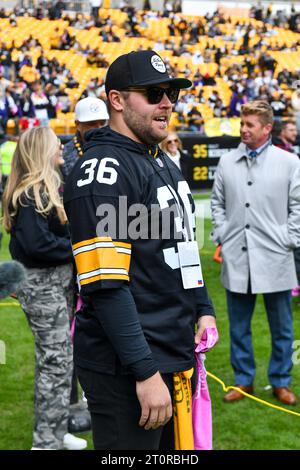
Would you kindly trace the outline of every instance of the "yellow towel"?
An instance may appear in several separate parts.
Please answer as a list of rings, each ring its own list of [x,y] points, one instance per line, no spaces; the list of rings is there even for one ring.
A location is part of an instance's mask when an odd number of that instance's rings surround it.
[[[190,370],[173,374],[174,392],[174,405],[173,403],[174,420],[175,450],[194,450],[194,442],[192,420],[192,398],[191,379],[194,369],[190,369]]]

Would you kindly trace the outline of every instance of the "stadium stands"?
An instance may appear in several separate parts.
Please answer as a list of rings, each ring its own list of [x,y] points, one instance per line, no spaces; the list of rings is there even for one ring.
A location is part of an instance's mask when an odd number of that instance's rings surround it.
[[[36,19],[36,12],[17,11],[21,16],[1,10],[0,27],[0,71],[1,75],[0,98],[8,110],[1,112],[1,125],[10,132],[18,129],[19,110],[14,115],[12,102],[18,108],[18,102],[25,86],[31,88],[33,81],[41,80],[47,98],[55,113],[55,117],[51,116],[51,126],[59,133],[68,133],[74,130],[73,108],[80,96],[94,95],[103,98],[103,83],[108,65],[119,55],[140,48],[150,48],[158,51],[167,61],[170,72],[191,78],[194,83],[193,89],[184,92],[176,110],[171,124],[179,130],[190,131],[189,112],[196,107],[203,119],[202,131],[209,135],[220,135],[226,127],[232,135],[236,135],[236,120],[239,116],[240,105],[249,99],[258,98],[267,99],[278,111],[278,118],[293,115],[291,97],[294,91],[294,83],[300,79],[300,37],[299,16],[292,31],[290,17],[278,24],[278,19],[266,13],[262,21],[255,19],[255,10],[251,9],[251,16],[245,17],[244,11],[239,12],[241,16],[228,16],[228,12],[220,10],[212,15],[197,17],[168,12],[135,11],[131,6],[122,10],[100,8],[98,21],[94,22],[89,15],[78,14],[71,17],[66,11],[60,19],[49,20],[46,10],[42,10],[42,19]],[[38,69],[38,60],[42,53],[47,65]],[[221,125],[221,119],[236,119],[227,127]],[[54,98],[61,90],[64,102],[69,101],[68,106],[62,106],[60,97]],[[52,98],[47,94],[47,84],[54,86]],[[284,102],[284,107],[278,106],[278,101]],[[215,100],[213,94],[214,90],[218,92]],[[203,90],[200,101],[199,94]]]

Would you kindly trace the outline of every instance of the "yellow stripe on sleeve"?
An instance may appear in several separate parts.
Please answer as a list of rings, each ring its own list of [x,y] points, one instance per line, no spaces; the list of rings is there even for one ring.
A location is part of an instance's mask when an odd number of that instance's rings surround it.
[[[112,268],[125,269],[128,273],[130,264],[130,254],[124,253],[118,253],[116,248],[96,248],[90,251],[80,253],[75,256],[75,260],[78,274],[89,272],[101,268]]]
[[[79,242],[73,245],[72,246],[73,250],[75,250],[84,246],[86,246],[99,242],[113,242],[114,245],[130,249],[131,248],[131,244],[127,243],[119,242],[112,241],[111,237],[96,237],[91,239],[90,239]]]
[[[129,281],[129,276],[123,275],[117,275],[115,274],[111,275],[107,274],[103,274],[103,275],[94,276],[90,278],[82,280],[80,280],[80,285],[85,285],[101,280],[110,280],[108,279],[116,280],[120,280]]]
[[[101,280],[110,279],[129,280],[129,275],[128,275],[131,257],[131,244],[127,243],[112,241],[111,237],[98,237],[80,242],[73,245],[73,251],[77,269],[78,277],[80,284],[84,285]]]

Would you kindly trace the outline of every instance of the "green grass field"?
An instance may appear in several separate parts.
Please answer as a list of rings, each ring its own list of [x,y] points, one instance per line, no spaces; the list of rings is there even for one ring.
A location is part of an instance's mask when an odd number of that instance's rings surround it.
[[[0,302],[0,338],[6,345],[6,364],[0,364],[0,450],[30,449],[31,445],[33,417],[34,367],[34,350],[32,336],[22,311],[19,307],[6,305],[13,300],[6,299]],[[225,404],[222,400],[223,393],[221,385],[209,378],[208,380],[213,409],[214,437],[214,448],[218,450],[300,450],[300,440],[298,432],[300,421],[300,417],[290,415],[267,407],[248,399],[232,404]],[[211,223],[206,219],[205,226],[205,243],[202,252],[202,262],[205,279],[217,313],[220,340],[216,348],[207,355],[206,369],[224,381],[226,385],[234,385],[229,359],[229,348],[228,325],[224,290],[219,281],[220,266],[212,260],[214,246],[208,239]],[[255,386],[255,395],[274,404],[278,404],[271,392],[263,390],[268,383],[267,374],[268,360],[270,353],[270,336],[261,296],[259,296],[253,322],[253,334],[257,371]],[[300,398],[300,364],[293,368],[293,389]],[[294,302],[295,339],[300,339],[300,307]],[[0,256],[2,261],[9,258],[7,247],[8,237],[4,237]],[[93,449],[90,432],[79,436],[89,439],[89,449]],[[291,409],[300,413],[300,405]]]

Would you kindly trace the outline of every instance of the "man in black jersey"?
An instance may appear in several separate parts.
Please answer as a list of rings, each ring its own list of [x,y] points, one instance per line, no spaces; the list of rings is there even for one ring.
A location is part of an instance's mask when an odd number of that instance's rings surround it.
[[[195,208],[188,185],[175,164],[165,157],[157,144],[166,137],[173,104],[177,101],[180,89],[191,87],[191,82],[187,79],[169,77],[163,60],[153,51],[138,51],[120,56],[109,67],[106,80],[110,126],[88,132],[85,136],[84,155],[76,164],[68,178],[64,195],[65,206],[71,229],[73,249],[84,305],[77,316],[74,344],[74,352],[78,375],[86,396],[91,414],[95,449],[174,449],[174,437],[172,417],[174,378],[181,380],[183,374],[194,367],[194,349],[206,327],[215,327],[214,311],[203,282],[197,260],[198,250],[191,255],[190,247],[194,249]]]

